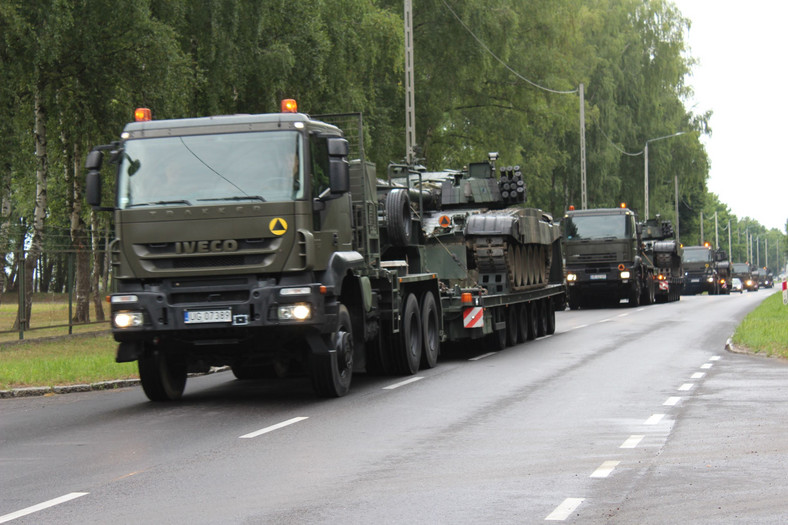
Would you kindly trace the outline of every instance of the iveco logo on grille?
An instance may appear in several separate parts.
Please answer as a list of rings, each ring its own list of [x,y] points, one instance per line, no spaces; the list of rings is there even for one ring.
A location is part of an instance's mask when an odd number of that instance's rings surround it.
[[[233,252],[238,250],[238,242],[235,240],[214,240],[210,241],[191,241],[175,242],[175,254],[210,253]]]

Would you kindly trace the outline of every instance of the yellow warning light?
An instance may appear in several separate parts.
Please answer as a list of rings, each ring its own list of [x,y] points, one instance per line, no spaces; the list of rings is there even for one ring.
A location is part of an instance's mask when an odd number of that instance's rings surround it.
[[[621,207],[622,209],[627,207],[626,203],[624,202],[623,201],[620,205],[620,209]]]
[[[281,113],[296,113],[298,109],[297,107],[297,103],[295,99],[283,99],[281,102]]]
[[[139,122],[152,120],[152,116],[150,108],[137,108],[134,113],[135,121]]]
[[[575,206],[574,205],[570,205],[569,207],[569,211],[573,211],[575,210]]]

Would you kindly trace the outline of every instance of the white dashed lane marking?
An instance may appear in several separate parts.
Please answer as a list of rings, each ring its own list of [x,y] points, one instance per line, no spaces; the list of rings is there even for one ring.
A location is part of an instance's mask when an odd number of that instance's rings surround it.
[[[620,461],[606,461],[592,473],[590,477],[593,478],[607,478],[620,463]]]
[[[585,498],[567,498],[550,514],[544,519],[547,521],[565,521],[577,508],[581,504],[582,504]]]
[[[644,439],[645,435],[631,435],[619,448],[626,449],[632,449],[637,447],[643,439]]]
[[[308,417],[296,417],[289,420],[264,428],[244,435],[240,436],[240,439],[245,439],[254,438],[259,436],[285,427],[299,422],[308,419]]]
[[[15,512],[0,516],[0,524],[8,522],[34,513],[75,499],[90,494],[86,492],[75,492],[20,510]]]
[[[406,385],[420,380],[424,378],[423,376],[415,376],[409,379],[387,386],[382,388],[385,390],[392,390]]]

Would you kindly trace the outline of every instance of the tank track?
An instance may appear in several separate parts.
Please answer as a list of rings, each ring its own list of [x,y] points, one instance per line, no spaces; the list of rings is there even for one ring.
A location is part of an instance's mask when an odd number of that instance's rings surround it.
[[[476,237],[470,241],[476,266],[480,275],[487,274],[505,274],[508,278],[508,285],[511,290],[518,291],[542,287],[548,284],[552,254],[551,246],[542,244],[531,243],[527,244],[518,244],[505,237]]]

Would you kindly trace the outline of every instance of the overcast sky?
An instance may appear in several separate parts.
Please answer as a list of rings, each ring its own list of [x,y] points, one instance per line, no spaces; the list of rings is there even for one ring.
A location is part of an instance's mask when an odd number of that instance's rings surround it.
[[[672,0],[685,17],[693,21],[687,38],[691,56],[699,60],[689,81],[695,92],[694,100],[688,102],[688,108],[695,114],[713,110],[711,121],[712,135],[701,137],[711,161],[709,188],[739,219],[749,216],[768,228],[776,228],[783,232],[788,218],[788,135],[785,130],[788,123],[788,38],[788,2],[779,0]]]

